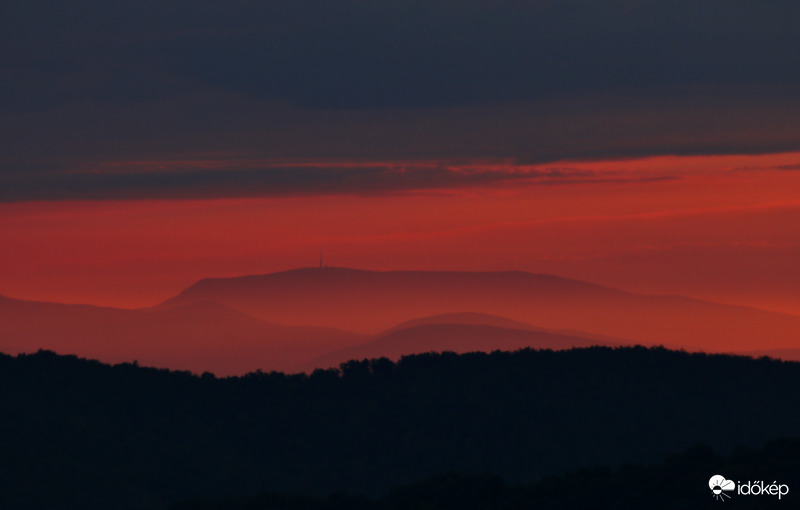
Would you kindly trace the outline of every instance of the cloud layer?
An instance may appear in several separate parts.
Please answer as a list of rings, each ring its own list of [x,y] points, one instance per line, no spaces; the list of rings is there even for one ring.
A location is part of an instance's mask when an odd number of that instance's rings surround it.
[[[6,108],[35,109],[82,99],[138,102],[176,94],[203,84],[260,98],[277,99],[308,107],[335,108],[436,107],[535,99],[568,92],[639,89],[645,87],[786,84],[800,81],[800,68],[792,63],[791,49],[800,46],[800,35],[796,29],[800,8],[796,2],[773,0],[702,1],[677,0],[547,1],[465,1],[456,5],[442,0],[373,2],[368,0],[232,2],[170,0],[159,2],[125,0],[111,3],[80,0],[55,6],[50,2],[32,1],[9,6],[4,29],[11,49],[5,58]]]
[[[233,197],[336,195],[372,195],[424,191],[445,191],[466,188],[502,187],[514,184],[541,185],[564,185],[581,183],[646,182],[674,178],[669,176],[642,176],[600,173],[590,170],[565,167],[535,167],[506,164],[500,165],[452,165],[429,163],[382,163],[348,164],[323,163],[277,164],[263,161],[160,162],[119,163],[85,171],[42,173],[15,173],[0,179],[0,201],[7,202],[38,200],[142,199],[151,198],[203,199]]]
[[[37,0],[4,5],[0,67],[0,120],[4,200],[63,198],[102,195],[98,190],[151,189],[154,196],[171,196],[178,187],[225,189],[232,179],[265,191],[299,186],[284,184],[307,179],[309,190],[348,191],[329,171],[259,172],[252,169],[195,172],[192,181],[180,176],[89,175],[90,170],[107,161],[188,158],[207,153],[246,158],[342,158],[350,160],[391,159],[513,158],[525,162],[664,154],[749,153],[800,150],[800,67],[794,65],[796,48],[800,46],[800,4],[787,0],[653,0],[569,1],[469,0],[455,4],[442,0],[342,1],[234,1],[186,0],[97,2],[85,0],[57,4]],[[361,192],[365,177],[349,174],[351,192]],[[409,173],[399,188],[416,189],[419,174]],[[425,179],[440,179],[429,171]]]

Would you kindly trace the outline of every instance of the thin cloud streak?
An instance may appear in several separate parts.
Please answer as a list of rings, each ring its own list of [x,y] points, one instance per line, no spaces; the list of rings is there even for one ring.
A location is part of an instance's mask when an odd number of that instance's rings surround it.
[[[586,169],[556,167],[455,165],[423,163],[345,164],[302,163],[270,165],[263,162],[149,162],[130,165],[110,164],[90,170],[45,174],[12,174],[0,178],[0,201],[11,202],[45,200],[164,199],[196,199],[336,195],[376,195],[425,191],[444,191],[457,189],[502,187],[512,185],[541,185],[554,186],[635,182],[656,182],[677,178],[669,175],[655,176],[621,175],[617,172],[600,173]]]

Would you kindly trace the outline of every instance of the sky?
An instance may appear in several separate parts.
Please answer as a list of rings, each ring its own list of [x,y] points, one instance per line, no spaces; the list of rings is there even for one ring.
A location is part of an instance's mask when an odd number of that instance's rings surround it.
[[[552,273],[645,293],[676,293],[800,314],[800,128],[799,3],[786,0],[466,1],[228,1],[13,2],[1,0],[0,23],[0,294],[19,298],[130,307],[152,306],[204,277],[258,274],[317,264],[320,250],[330,265],[374,269],[521,270]]]

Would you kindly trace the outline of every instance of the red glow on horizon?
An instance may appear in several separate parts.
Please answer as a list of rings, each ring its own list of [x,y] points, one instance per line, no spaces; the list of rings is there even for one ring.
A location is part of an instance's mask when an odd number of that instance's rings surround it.
[[[800,163],[800,153],[745,156],[658,157],[612,161],[559,162],[540,165],[516,165],[510,162],[449,162],[454,171],[518,174],[568,169],[576,172],[571,178],[544,184],[522,180],[482,187],[446,188],[374,194],[184,200],[8,203],[0,205],[0,230],[8,247],[0,255],[0,266],[6,268],[0,282],[0,293],[20,298],[131,307],[150,306],[173,295],[200,278],[264,273],[314,265],[321,249],[330,265],[375,269],[523,270],[554,273],[636,291],[682,293],[800,313],[800,300],[797,296],[800,211],[800,171],[789,170]],[[177,168],[188,162],[142,162],[128,168]],[[297,166],[372,165],[376,162],[293,162]],[[386,163],[402,168],[433,168],[437,162]]]

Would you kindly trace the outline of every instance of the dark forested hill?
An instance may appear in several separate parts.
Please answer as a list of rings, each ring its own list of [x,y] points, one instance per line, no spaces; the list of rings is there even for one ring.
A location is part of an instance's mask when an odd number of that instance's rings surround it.
[[[171,509],[176,510],[401,510],[415,509],[436,510],[514,510],[525,509],[548,510],[591,510],[604,509],[627,510],[697,510],[718,508],[723,500],[738,509],[797,508],[799,496],[796,491],[800,481],[800,438],[780,438],[756,449],[738,447],[732,455],[720,456],[707,446],[697,445],[654,465],[644,466],[626,464],[615,470],[600,467],[580,469],[565,475],[553,476],[531,484],[512,485],[491,474],[463,475],[448,473],[396,488],[378,499],[335,492],[323,499],[267,492],[254,496],[218,502],[197,499],[178,502]],[[746,494],[754,491],[747,489],[740,495],[735,488],[715,497],[709,484],[710,477],[724,472],[725,478],[752,487],[754,481],[760,480],[769,485],[775,485],[777,494]]]
[[[395,361],[405,355],[420,353],[449,351],[458,353],[504,351],[512,351],[525,348],[558,350],[599,345],[616,346],[621,344],[546,330],[510,328],[479,324],[431,323],[394,328],[364,344],[330,352],[312,359],[296,367],[299,370],[310,372],[318,368],[324,369],[338,366],[342,363],[353,359],[370,359],[383,357]]]
[[[451,471],[467,474],[493,472],[514,485],[585,466],[654,462],[700,442],[726,453],[739,444],[754,445],[781,435],[800,435],[800,395],[791,389],[800,387],[800,364],[768,360],[634,348],[592,348],[557,352],[531,351],[410,356],[395,364],[387,360],[347,363],[341,371],[317,371],[312,376],[256,373],[244,377],[223,379],[123,365],[111,366],[47,352],[0,359],[0,508],[165,508],[170,502],[189,497],[226,498],[267,490],[321,496],[335,490],[376,497],[390,488]]]

